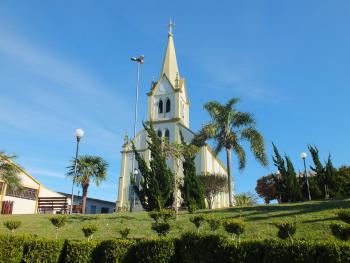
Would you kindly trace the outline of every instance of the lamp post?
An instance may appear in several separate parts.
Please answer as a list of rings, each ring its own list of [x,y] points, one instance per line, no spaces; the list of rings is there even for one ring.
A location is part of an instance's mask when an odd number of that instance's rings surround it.
[[[81,139],[84,135],[84,131],[81,129],[76,129],[75,136],[76,134],[76,151],[75,160],[74,173],[72,186],[71,199],[70,213],[71,215],[73,210],[74,196],[74,186],[77,174],[78,155],[79,149],[79,144]]]
[[[135,110],[134,115],[134,132],[133,137],[135,141],[136,134],[137,122],[138,109],[139,91],[140,71],[140,65],[144,63],[144,55],[142,55],[138,57],[131,57],[131,60],[137,63],[137,73],[136,92]],[[135,206],[136,199],[135,192],[136,191],[132,190],[132,204],[130,207],[130,212],[132,212]],[[135,179],[135,155],[133,152],[132,165],[132,174],[133,178]]]
[[[307,154],[304,152],[303,151],[300,155],[301,159],[303,160],[304,166],[304,171],[307,187],[309,201],[311,201],[311,197],[310,192],[309,183],[307,174],[306,163]]]

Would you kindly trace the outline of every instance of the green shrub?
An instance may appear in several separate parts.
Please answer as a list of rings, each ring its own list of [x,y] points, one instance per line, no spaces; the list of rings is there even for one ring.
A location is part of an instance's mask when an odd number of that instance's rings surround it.
[[[15,230],[20,227],[21,223],[21,221],[9,220],[7,222],[6,220],[3,224],[7,229],[11,231],[11,233],[14,233]]]
[[[173,239],[156,239],[152,240],[141,240],[134,248],[132,252],[132,260],[126,262],[150,263],[162,263],[173,262],[173,258],[175,257],[175,245]]]
[[[57,216],[54,216],[49,218],[49,220],[52,224],[53,225],[56,227],[56,233],[55,237],[57,240],[58,235],[58,232],[59,228],[63,227],[65,224],[67,220],[67,216],[61,215]]]
[[[241,219],[235,219],[229,218],[231,219],[227,219],[223,220],[223,226],[225,230],[225,231],[229,233],[233,239],[237,236],[239,238],[242,233],[244,233],[245,228],[245,224],[243,220]]]
[[[166,236],[168,233],[170,229],[170,224],[166,222],[155,222],[154,224],[153,222],[151,229],[155,231],[155,233],[156,231],[159,237]]]
[[[18,263],[22,262],[23,253],[24,247],[24,241],[25,239],[16,235],[0,235],[0,262],[7,263]]]
[[[64,242],[56,240],[50,240],[38,238],[27,238],[24,244],[24,250],[23,261],[32,263],[53,262],[60,262],[60,257],[63,247]]]
[[[94,255],[96,247],[100,244],[100,242],[92,241],[89,242],[85,241],[67,240],[66,242],[64,254],[64,258],[63,262],[68,263],[90,263],[94,262]]]
[[[332,224],[330,227],[333,235],[337,238],[344,241],[348,241],[350,238],[350,226],[345,226],[341,224]]]
[[[336,211],[336,215],[337,215],[339,219],[348,224],[350,224],[350,209],[339,209]]]
[[[130,252],[134,252],[134,247],[136,243],[134,240],[133,240],[112,239],[114,240],[110,240],[102,241],[96,248],[94,254],[94,262],[106,263],[115,262],[128,262],[132,261],[133,256]]]
[[[94,224],[88,224],[82,227],[82,232],[83,230],[84,235],[88,240],[89,242],[92,239],[93,235],[98,229],[96,225]]]
[[[205,217],[202,215],[195,215],[189,218],[190,222],[194,224],[197,230],[197,234],[199,234],[200,227],[203,223],[205,221]]]
[[[252,193],[248,192],[246,193],[242,193],[234,196],[234,201],[236,206],[251,206],[257,204],[257,197]]]
[[[211,230],[214,231],[215,231],[220,227],[221,223],[220,219],[219,219],[214,216],[206,216],[205,219],[209,225]]]
[[[169,209],[162,209],[159,211],[153,211],[149,212],[149,216],[156,222],[163,221],[163,222],[167,222],[170,220],[168,219],[173,219],[175,215],[175,212],[173,210]]]
[[[126,227],[121,229],[120,228],[119,232],[122,238],[126,239],[130,233],[131,229]]]
[[[186,262],[190,263],[205,262],[213,263],[220,262],[226,262],[224,250],[227,241],[225,237],[217,235],[202,235],[191,233],[184,233],[176,242],[176,255],[175,262]]]
[[[285,239],[290,238],[293,243],[293,236],[295,235],[296,231],[296,222],[292,222],[286,221],[284,222],[277,223],[273,224],[278,228],[278,237],[282,239]]]

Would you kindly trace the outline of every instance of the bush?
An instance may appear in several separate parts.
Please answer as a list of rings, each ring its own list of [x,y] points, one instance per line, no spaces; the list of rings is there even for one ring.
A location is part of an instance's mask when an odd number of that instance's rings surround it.
[[[56,233],[55,237],[57,240],[58,234],[58,232],[59,228],[63,227],[65,224],[67,220],[67,216],[61,215],[57,216],[54,216],[49,218],[50,222],[56,227]]]
[[[245,228],[245,224],[243,220],[239,219],[225,219],[224,221],[223,219],[223,224],[225,231],[232,235],[230,236],[234,239],[237,235],[239,238],[241,234],[244,233]]]
[[[278,228],[278,237],[282,239],[285,239],[290,238],[293,243],[293,237],[296,232],[296,222],[290,222],[286,221],[284,222],[277,223],[273,224]]]
[[[24,243],[24,238],[12,235],[1,235],[0,238],[0,262],[9,263],[19,263],[21,262],[23,257]]]
[[[238,206],[251,206],[255,204],[257,204],[257,197],[252,193],[248,192],[246,193],[242,193],[234,196],[235,205]]]
[[[134,248],[132,258],[129,262],[146,263],[162,263],[173,262],[173,258],[175,257],[175,244],[173,239],[155,239],[153,240],[143,240],[138,243]]]
[[[64,254],[65,254],[63,262],[68,263],[88,263],[93,262],[94,255],[96,247],[101,243],[95,241],[91,241],[89,242],[85,241],[67,240],[66,242]]]
[[[170,229],[170,224],[166,222],[157,222],[153,223],[151,228],[156,232],[157,232],[157,233],[159,237],[166,236],[168,233]]]
[[[94,255],[94,261],[97,262],[105,263],[116,262],[128,262],[132,261],[132,255],[131,250],[132,252],[136,243],[134,240],[128,240],[114,239],[112,240],[107,240],[103,241],[96,247]]]
[[[159,211],[153,211],[149,212],[149,216],[156,222],[162,221],[164,222],[168,222],[170,218],[171,219],[174,218],[175,214],[175,212],[173,210],[169,209],[162,209]]]
[[[21,221],[9,220],[7,222],[6,220],[3,224],[7,229],[11,231],[11,233],[14,233],[15,230],[20,227],[21,223]]]
[[[76,262],[83,263],[92,262],[100,263],[123,262],[137,262],[160,263],[164,262],[207,263],[213,263],[217,262],[224,263],[234,262],[255,263],[295,263],[309,263],[313,262],[322,263],[337,263],[350,262],[350,243],[335,241],[305,241],[297,240],[293,243],[277,240],[246,240],[239,243],[228,240],[225,236],[213,235],[199,235],[190,233],[184,235],[177,239],[156,239],[128,240],[116,239],[99,242],[94,241],[75,241],[69,240],[65,241],[34,238],[30,236],[0,235],[0,263],[38,262],[65,262],[69,263]]]
[[[194,224],[197,229],[197,234],[199,234],[200,227],[205,220],[205,217],[202,215],[195,215],[191,217],[190,218],[190,222]]]
[[[217,218],[213,216],[209,216],[205,217],[205,219],[209,225],[211,230],[214,231],[215,231],[220,227],[221,223],[221,221]]]
[[[337,215],[339,219],[348,224],[350,224],[350,209],[339,209],[336,211],[336,215]]]
[[[341,224],[332,224],[330,227],[333,235],[337,238],[344,241],[348,241],[350,238],[350,226],[345,226]]]
[[[122,238],[126,239],[130,233],[131,229],[126,227],[124,228],[119,230],[119,232]]]
[[[60,257],[64,242],[56,240],[50,240],[39,238],[28,238],[24,244],[24,252],[23,261],[32,263],[53,262],[60,262]]]
[[[82,227],[82,232],[83,230],[84,235],[88,240],[89,242],[92,239],[93,235],[98,229],[96,225],[94,224],[89,224],[87,225],[86,225]]]

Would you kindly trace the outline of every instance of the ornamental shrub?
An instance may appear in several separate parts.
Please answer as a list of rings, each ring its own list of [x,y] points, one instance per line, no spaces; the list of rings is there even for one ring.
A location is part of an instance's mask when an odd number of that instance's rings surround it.
[[[21,262],[23,257],[24,243],[25,239],[16,235],[1,235],[0,238],[0,262],[9,263],[19,263]]]
[[[285,239],[290,238],[293,243],[293,236],[295,235],[296,231],[296,224],[295,220],[294,222],[285,221],[285,222],[276,223],[274,224],[278,229],[278,237],[282,239]]]
[[[336,211],[336,215],[337,215],[339,219],[348,224],[350,224],[350,209],[339,209]]]
[[[131,260],[126,262],[149,263],[163,263],[174,262],[175,252],[175,243],[173,239],[153,239],[149,240],[142,240],[134,247]]]
[[[96,225],[94,224],[88,224],[82,227],[82,232],[83,230],[84,235],[88,240],[89,242],[92,239],[93,235],[98,229]]]
[[[175,216],[175,212],[173,210],[169,209],[161,209],[160,211],[156,211],[156,210],[149,212],[149,216],[156,222],[163,221],[163,222],[167,222]]]
[[[151,228],[156,232],[157,232],[158,236],[161,237],[166,236],[168,233],[170,229],[170,224],[166,222],[157,222],[153,223]]]
[[[333,235],[337,238],[344,241],[348,241],[350,238],[350,226],[347,225],[345,226],[341,224],[334,224],[330,225],[331,230]]]
[[[241,219],[236,219],[231,218],[223,220],[223,226],[226,232],[229,232],[227,233],[231,234],[231,238],[234,239],[237,235],[238,239],[242,233],[244,233],[245,228],[245,224],[243,220]]]
[[[220,219],[219,219],[214,216],[206,216],[205,219],[209,225],[211,230],[214,231],[215,231],[220,227],[221,223]]]
[[[58,234],[58,232],[59,228],[63,227],[65,224],[67,220],[67,216],[63,215],[58,215],[60,216],[54,216],[49,218],[50,222],[56,227],[56,233],[55,237],[57,240]]]
[[[82,240],[67,240],[65,245],[65,249],[64,254],[65,254],[63,262],[68,263],[89,263],[93,262],[94,255],[96,247],[101,243],[98,242],[93,240],[89,242]]]
[[[51,240],[40,238],[26,238],[24,245],[24,249],[23,262],[37,263],[48,262],[60,262],[60,258],[63,247],[64,242],[60,240]]]
[[[7,229],[11,231],[11,233],[14,233],[16,229],[20,227],[21,223],[21,221],[11,220],[7,220],[9,221],[5,221],[3,224]]]
[[[205,223],[205,218],[204,216],[199,214],[200,215],[195,215],[189,218],[190,222],[194,224],[197,230],[197,234],[199,234],[200,227],[203,223],[204,221]]]
[[[124,239],[128,238],[128,236],[130,233],[131,229],[127,227],[120,229],[119,232],[122,238]]]
[[[97,246],[95,249],[93,257],[94,257],[94,262],[104,263],[117,262],[132,262],[132,253],[134,253],[134,247],[136,243],[135,240],[130,240],[115,239],[111,240],[107,240],[103,241],[99,244]]]

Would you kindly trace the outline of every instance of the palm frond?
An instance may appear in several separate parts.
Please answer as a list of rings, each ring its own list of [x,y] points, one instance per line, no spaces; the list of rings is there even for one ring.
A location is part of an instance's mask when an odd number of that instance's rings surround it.
[[[267,166],[268,162],[265,150],[265,145],[263,137],[255,128],[250,127],[243,130],[242,129],[241,135],[242,139],[243,139],[247,140],[250,144],[251,150],[253,153],[255,157],[263,166]]]
[[[232,148],[233,150],[236,154],[238,158],[239,164],[239,170],[243,170],[245,168],[246,162],[246,155],[244,150],[242,146],[236,141],[232,144]]]

